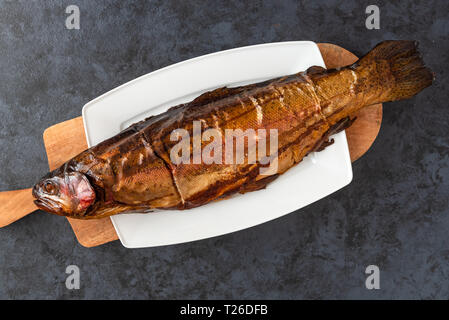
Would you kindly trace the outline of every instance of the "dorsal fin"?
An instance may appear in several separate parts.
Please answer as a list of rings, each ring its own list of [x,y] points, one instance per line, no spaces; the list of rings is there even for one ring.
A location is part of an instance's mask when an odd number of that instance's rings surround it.
[[[189,103],[189,104],[196,105],[202,105],[214,102],[215,101],[220,100],[233,95],[240,93],[246,89],[243,87],[227,88],[229,87],[221,87],[211,91],[208,91],[202,94]]]
[[[212,103],[219,100],[225,99],[225,98],[239,94],[245,91],[253,89],[257,85],[253,84],[254,85],[249,85],[229,88],[227,87],[221,87],[214,90],[208,91],[202,94],[187,104],[191,106],[198,106],[207,104]]]

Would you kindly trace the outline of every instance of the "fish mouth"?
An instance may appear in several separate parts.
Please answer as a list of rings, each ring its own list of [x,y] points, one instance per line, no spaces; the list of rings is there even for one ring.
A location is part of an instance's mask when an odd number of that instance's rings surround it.
[[[45,211],[52,213],[60,213],[61,209],[57,202],[54,201],[50,199],[43,197],[42,196],[39,185],[35,185],[32,190],[32,194],[34,198],[36,198],[37,199],[33,201],[38,208]]]
[[[41,209],[48,212],[59,214],[63,211],[62,210],[56,202],[52,200],[48,199],[36,199],[38,200],[34,200],[35,205],[40,209]]]

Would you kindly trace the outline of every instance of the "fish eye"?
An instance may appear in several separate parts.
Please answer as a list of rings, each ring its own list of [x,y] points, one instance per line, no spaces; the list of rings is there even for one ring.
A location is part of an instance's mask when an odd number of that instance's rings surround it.
[[[45,191],[47,193],[51,195],[55,194],[57,191],[57,189],[53,182],[49,181],[47,181],[46,183],[45,181],[43,188]]]

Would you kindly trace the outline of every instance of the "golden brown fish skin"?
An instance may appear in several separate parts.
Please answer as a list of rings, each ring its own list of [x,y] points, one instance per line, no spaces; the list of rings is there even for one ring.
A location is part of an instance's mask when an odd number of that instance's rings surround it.
[[[380,44],[355,64],[338,70],[326,70],[320,67],[311,67],[307,71],[255,84],[234,88],[220,88],[202,95],[191,102],[173,107],[166,112],[139,122],[117,135],[82,153],[52,174],[59,175],[73,171],[81,172],[88,177],[96,191],[96,202],[83,213],[65,213],[70,216],[82,219],[98,218],[123,212],[173,208],[186,209],[202,205],[212,201],[221,199],[238,192],[243,193],[260,189],[299,162],[310,152],[321,150],[331,143],[328,139],[330,135],[351,125],[353,114],[365,106],[381,102],[409,98],[431,84],[434,75],[425,67],[416,49],[416,43],[409,41],[388,41]],[[201,121],[202,129],[214,128],[221,131],[223,154],[225,149],[224,138],[226,129],[267,129],[276,129],[278,133],[278,170],[267,176],[259,174],[261,163],[249,164],[247,158],[257,150],[246,145],[245,160],[243,164],[173,164],[170,158],[170,151],[177,141],[170,141],[172,130],[183,128],[193,137],[193,121]],[[202,148],[210,142],[202,142]]]
[[[172,165],[169,157],[169,152],[176,142],[170,141],[170,133],[177,128],[185,128],[193,136],[192,125],[194,120],[201,120],[205,128],[215,128],[221,131],[223,137],[225,129],[240,129],[244,131],[248,129],[278,129],[278,150],[285,150],[279,154],[279,169],[278,173],[282,173],[301,159],[298,151],[305,149],[304,154],[313,146],[317,139],[325,133],[329,127],[322,115],[312,86],[309,82],[305,73],[301,73],[274,80],[262,86],[256,86],[237,95],[230,96],[213,103],[205,105],[201,108],[189,107],[183,112],[181,118],[172,117],[173,123],[164,122],[162,130],[159,123],[151,125],[144,129],[147,135],[154,137],[156,149],[164,160],[171,166],[179,191],[184,203],[183,208],[192,208],[233,192],[239,191],[243,187],[263,178],[259,176],[259,164],[246,164],[237,165],[215,164],[211,165],[199,164],[186,164]],[[289,150],[286,146],[295,142],[300,136],[304,137],[296,142],[296,150]],[[249,153],[255,150],[245,150]],[[292,154],[296,151],[296,157]]]

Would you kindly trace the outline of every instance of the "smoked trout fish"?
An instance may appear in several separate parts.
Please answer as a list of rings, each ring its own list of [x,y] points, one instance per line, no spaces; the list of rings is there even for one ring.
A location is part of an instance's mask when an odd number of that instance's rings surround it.
[[[384,41],[355,63],[342,68],[329,70],[314,66],[305,71],[259,83],[230,88],[224,87],[202,94],[191,102],[175,106],[163,113],[134,124],[115,136],[87,149],[41,179],[33,188],[36,206],[46,211],[71,218],[86,219],[100,218],[120,213],[135,212],[147,212],[157,209],[188,209],[226,198],[234,194],[259,190],[298,163],[311,152],[322,150],[332,142],[331,135],[350,126],[357,111],[366,106],[384,102],[410,98],[433,83],[434,75],[424,64],[414,41]],[[238,156],[236,139],[244,137],[244,144]],[[228,145],[228,132],[233,132],[234,144]]]

